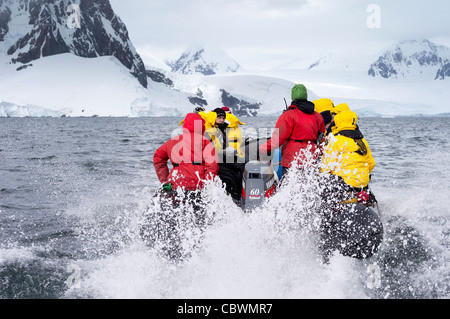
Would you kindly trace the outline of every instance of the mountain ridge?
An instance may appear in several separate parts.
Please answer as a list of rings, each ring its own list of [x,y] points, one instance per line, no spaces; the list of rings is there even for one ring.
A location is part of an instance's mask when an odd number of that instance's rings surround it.
[[[114,12],[109,1],[77,0],[56,0],[51,3],[44,0],[0,0],[0,47],[3,42],[3,49],[10,58],[11,64],[18,64],[27,65],[31,62],[40,58],[58,54],[69,53],[82,57],[89,58],[101,56],[115,56],[138,80],[143,87],[147,87],[147,79],[144,64],[130,40],[126,26]],[[69,28],[67,23],[74,5],[79,6],[79,26]]]
[[[225,52],[222,48],[208,45],[209,46],[201,46],[191,47],[184,51],[179,59],[169,64],[173,72],[187,75],[188,74],[201,74],[205,76],[226,73],[235,73],[242,67]]]
[[[350,107],[365,115],[388,116],[404,114],[421,114],[420,109],[429,114],[446,113],[441,101],[450,99],[444,86],[450,75],[450,64],[447,60],[445,50],[427,40],[412,42],[411,50],[401,49],[401,55],[387,54],[389,48],[379,53],[369,52],[363,57],[326,55],[318,58],[305,59],[300,63],[288,64],[276,71],[246,71],[220,47],[208,45],[187,48],[180,57],[167,68],[155,62],[153,66],[144,63],[131,41],[126,27],[115,13],[107,0],[96,1],[90,0],[56,0],[51,3],[44,0],[0,0],[0,82],[0,116],[108,116],[180,116],[200,105],[208,109],[224,106],[231,106],[238,116],[257,116],[275,114],[284,108],[283,98],[289,97],[292,84],[303,83],[309,88],[311,101],[319,97],[330,97],[356,103]],[[406,68],[417,62],[415,70],[423,71],[411,76],[411,72],[398,77],[369,76],[368,70],[376,62],[385,55],[392,58],[392,68],[400,75],[399,65]],[[80,27],[69,28],[66,21],[71,13],[66,11],[72,3],[81,7]],[[405,58],[410,56],[416,59],[409,64]],[[440,54],[433,55],[434,50]]]
[[[386,50],[383,55],[379,57],[377,61],[372,64],[368,72],[369,76],[375,77],[379,76],[385,78],[389,78],[416,77],[421,76],[428,77],[433,80],[437,79],[439,70],[449,63],[450,59],[450,48],[445,46],[439,46],[429,40],[426,39],[422,40],[411,40],[398,42]],[[446,74],[444,70],[443,77],[445,78]]]
[[[450,77],[450,47],[438,45],[427,39],[415,40],[398,41],[393,43],[386,47],[380,49],[379,52],[359,52],[352,55],[346,52],[342,53],[330,53],[314,58],[313,57],[300,59],[285,63],[273,69],[276,70],[290,70],[297,69],[311,72],[320,71],[347,71],[376,78],[401,80],[414,78],[428,80],[445,79]]]

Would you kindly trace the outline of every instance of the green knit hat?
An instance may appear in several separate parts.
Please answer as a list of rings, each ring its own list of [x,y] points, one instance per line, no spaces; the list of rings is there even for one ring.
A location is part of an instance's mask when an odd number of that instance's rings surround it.
[[[307,95],[307,91],[306,87],[302,84],[296,84],[292,89],[291,97],[293,101],[298,100],[307,100],[308,96]]]

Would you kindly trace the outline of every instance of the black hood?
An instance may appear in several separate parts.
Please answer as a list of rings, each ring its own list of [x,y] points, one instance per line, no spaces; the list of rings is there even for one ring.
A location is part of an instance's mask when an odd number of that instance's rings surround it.
[[[351,138],[356,139],[360,139],[364,138],[364,136],[360,130],[358,126],[357,125],[355,130],[344,130],[340,131],[335,135],[342,135]]]
[[[315,106],[312,102],[305,100],[294,100],[293,102],[292,100],[292,105],[295,106],[301,111],[307,114],[313,114],[315,110]]]

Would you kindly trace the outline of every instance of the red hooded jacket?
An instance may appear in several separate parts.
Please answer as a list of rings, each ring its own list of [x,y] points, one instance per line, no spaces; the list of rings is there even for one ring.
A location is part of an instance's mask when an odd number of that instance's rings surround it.
[[[155,169],[158,177],[161,183],[171,183],[174,190],[175,188],[183,187],[187,190],[195,190],[203,187],[204,180],[214,178],[217,174],[219,169],[218,164],[218,158],[213,144],[206,138],[203,135],[205,128],[205,123],[201,116],[195,113],[191,113],[187,115],[183,125],[183,134],[176,136],[164,144],[156,150],[153,160]],[[170,172],[167,163],[169,159],[174,167]]]
[[[260,153],[265,154],[282,146],[281,153],[282,158],[281,162],[281,166],[290,168],[295,157],[302,149],[305,150],[309,147],[313,155],[317,147],[316,142],[319,132],[325,133],[325,129],[323,117],[318,113],[314,111],[314,103],[307,101],[301,101],[297,100],[281,115],[276,124],[274,133],[268,142],[260,146]],[[302,167],[302,163],[305,159],[305,155],[299,157],[298,167]]]

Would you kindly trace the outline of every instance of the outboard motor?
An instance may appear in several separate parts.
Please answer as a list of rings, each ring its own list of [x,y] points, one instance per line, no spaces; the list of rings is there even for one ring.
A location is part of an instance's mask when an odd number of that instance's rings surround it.
[[[270,162],[250,161],[245,166],[242,184],[242,207],[245,211],[249,211],[261,205],[265,199],[273,195],[279,182],[278,177]]]

